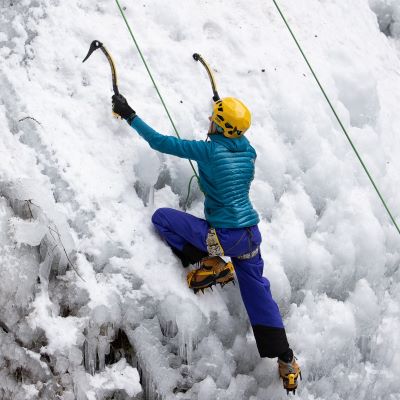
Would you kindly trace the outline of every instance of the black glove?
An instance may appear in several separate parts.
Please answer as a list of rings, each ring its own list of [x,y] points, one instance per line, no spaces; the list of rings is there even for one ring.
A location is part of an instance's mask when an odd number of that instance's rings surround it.
[[[116,95],[114,94],[112,97],[112,108],[113,112],[117,114],[122,118],[124,119],[130,124],[136,116],[136,114],[134,110],[130,107],[125,97],[120,94]]]

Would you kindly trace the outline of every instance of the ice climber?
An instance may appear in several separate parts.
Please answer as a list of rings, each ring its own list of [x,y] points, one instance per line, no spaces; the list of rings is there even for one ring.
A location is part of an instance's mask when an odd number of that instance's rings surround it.
[[[205,197],[204,209],[205,219],[201,219],[181,211],[168,208],[161,208],[155,211],[152,221],[156,229],[185,267],[197,263],[200,267],[190,272],[187,277],[189,287],[197,291],[219,283],[223,285],[233,280],[235,271],[242,298],[252,326],[260,357],[278,358],[279,374],[287,391],[296,391],[300,369],[289,345],[279,309],[271,294],[270,283],[263,275],[263,261],[260,250],[261,236],[258,226],[259,218],[249,199],[249,189],[254,176],[256,152],[244,135],[251,123],[251,115],[248,109],[240,100],[230,97],[214,102],[208,133],[208,141],[185,140],[160,134],[144,122],[129,105],[123,95],[114,95],[112,99],[114,112],[119,115],[149,143],[150,147],[160,152],[197,161],[199,173],[199,183]],[[232,262],[225,262],[221,256],[229,256]]]

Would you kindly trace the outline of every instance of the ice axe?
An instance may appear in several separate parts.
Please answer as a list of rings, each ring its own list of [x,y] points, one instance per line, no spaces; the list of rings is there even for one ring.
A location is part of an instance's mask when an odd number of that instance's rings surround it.
[[[195,61],[200,61],[200,62],[205,68],[208,74],[211,83],[213,94],[213,98],[214,102],[220,100],[219,94],[218,94],[214,77],[210,67],[202,57],[200,54],[194,52],[193,57]]]
[[[119,91],[118,87],[117,76],[115,65],[113,60],[111,56],[107,50],[101,42],[97,40],[94,40],[91,44],[88,52],[86,56],[83,60],[82,62],[85,62],[91,55],[95,50],[100,49],[101,49],[103,53],[106,57],[109,63],[111,68],[112,78],[112,84],[113,90],[115,95],[119,95]],[[114,117],[120,118],[117,114],[113,113]]]

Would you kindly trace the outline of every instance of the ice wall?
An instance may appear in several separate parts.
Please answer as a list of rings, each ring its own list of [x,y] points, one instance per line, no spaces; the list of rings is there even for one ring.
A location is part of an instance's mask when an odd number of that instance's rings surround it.
[[[238,288],[231,285],[197,297],[186,288],[185,271],[150,226],[151,215],[156,207],[182,207],[192,172],[187,161],[153,152],[124,122],[112,119],[110,70],[100,51],[81,65],[92,39],[102,40],[115,58],[122,92],[141,117],[163,133],[174,134],[113,2],[102,1],[2,0],[0,6],[0,398],[31,399],[252,399],[279,398],[285,395],[277,376],[276,361],[259,358]],[[399,236],[391,224],[271,2],[146,1],[122,4],[183,138],[204,140],[211,108],[211,93],[204,70],[190,58],[193,52],[199,52],[213,65],[221,96],[239,96],[253,112],[253,125],[247,136],[259,153],[251,198],[260,215],[265,271],[285,319],[289,338],[304,372],[298,395],[299,399],[396,399],[400,397],[399,370]],[[400,213],[397,189],[400,185],[399,136],[400,71],[399,6],[395,0],[357,0],[353,1],[281,0],[281,6],[396,218]],[[188,211],[202,217],[202,194],[194,186]]]

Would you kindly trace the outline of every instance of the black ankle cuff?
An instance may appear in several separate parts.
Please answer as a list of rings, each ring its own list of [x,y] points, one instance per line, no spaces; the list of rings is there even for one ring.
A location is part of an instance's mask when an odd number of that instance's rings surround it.
[[[189,243],[188,243],[184,245],[182,252],[186,258],[190,261],[190,264],[194,264],[198,262],[203,258],[208,256],[208,252],[203,251],[201,250]]]
[[[183,267],[186,268],[191,264],[190,261],[185,255],[182,251],[175,249],[177,248],[171,247],[172,252],[179,258],[181,262]]]
[[[181,251],[173,247],[171,247],[171,249],[176,256],[180,259],[184,268],[188,267],[190,264],[194,264],[198,262],[203,258],[208,256],[208,253],[201,250],[200,250],[191,244],[187,242]]]
[[[286,333],[284,328],[278,328],[259,325],[252,326],[258,350],[261,357],[275,358],[285,353],[289,350],[289,345],[287,340]]]
[[[279,356],[278,358],[282,361],[286,363],[290,363],[293,359],[294,355],[292,349],[289,348],[288,350],[280,355]]]

